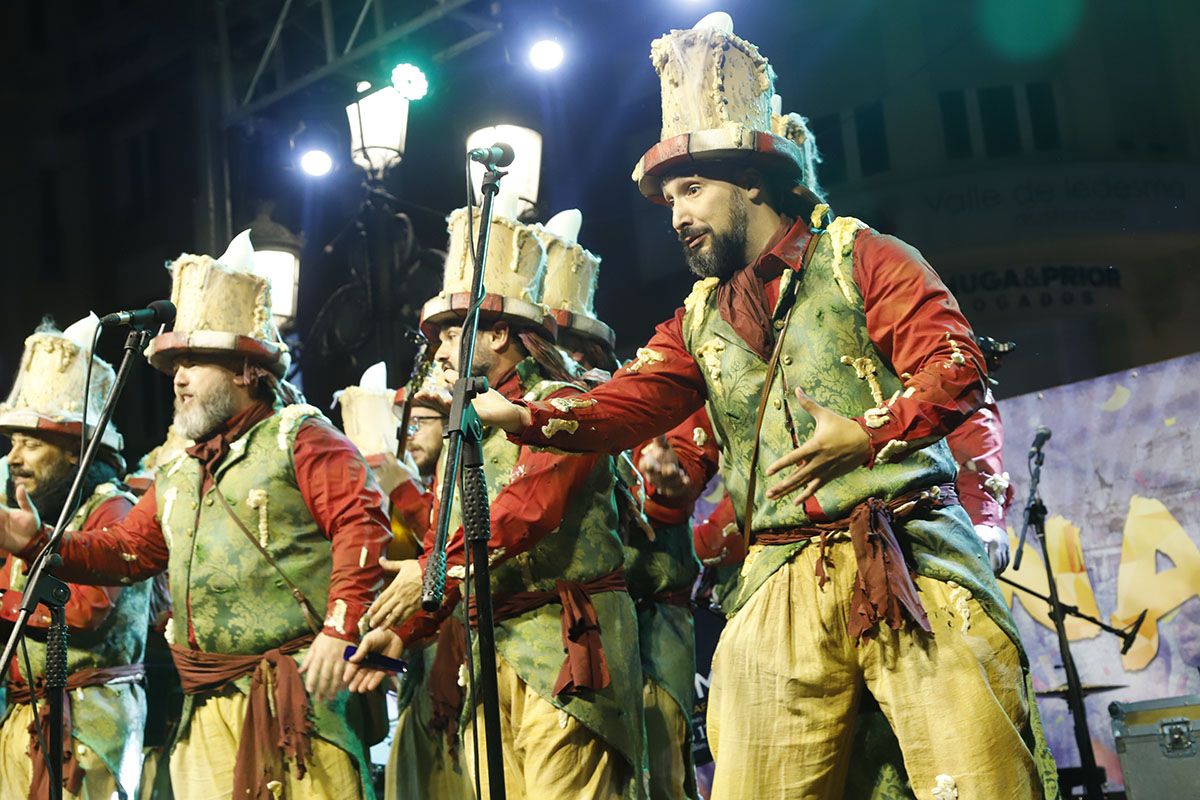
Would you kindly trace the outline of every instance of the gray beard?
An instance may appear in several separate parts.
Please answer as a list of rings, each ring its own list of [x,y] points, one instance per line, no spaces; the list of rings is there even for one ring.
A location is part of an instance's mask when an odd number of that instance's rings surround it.
[[[210,395],[203,397],[195,395],[192,404],[188,409],[181,409],[177,400],[173,421],[176,431],[185,438],[198,441],[213,433],[233,415],[235,402],[232,387],[223,384]]]

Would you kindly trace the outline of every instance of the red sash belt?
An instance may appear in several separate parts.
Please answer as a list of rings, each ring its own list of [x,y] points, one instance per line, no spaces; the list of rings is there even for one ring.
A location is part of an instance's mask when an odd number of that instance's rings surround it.
[[[104,685],[120,679],[141,679],[144,675],[144,667],[141,663],[100,668],[89,668],[77,670],[68,676],[63,699],[63,754],[62,771],[64,788],[71,794],[79,795],[85,772],[78,762],[72,740],[73,726],[71,707],[68,694],[71,690]],[[49,704],[45,703],[38,708],[38,715],[28,726],[29,742],[27,752],[31,759],[32,779],[28,799],[33,800],[50,796],[50,774],[40,750],[38,730],[49,746],[51,722]],[[12,703],[30,703],[35,694],[39,700],[45,699],[44,676],[38,676],[32,688],[24,682],[10,681],[7,686],[8,700]]]
[[[309,718],[309,700],[295,660],[290,656],[310,645],[315,636],[308,634],[259,655],[237,655],[213,653],[172,646],[171,651],[185,694],[194,695],[210,693],[230,685],[239,678],[252,673],[248,708],[241,732],[234,770],[233,797],[254,800],[271,800],[274,796],[267,784],[284,779],[283,755],[294,763],[297,778],[303,778],[311,755],[312,722]],[[269,695],[274,690],[274,704]]]
[[[851,600],[849,633],[857,639],[872,635],[881,620],[894,630],[901,628],[905,615],[927,633],[931,631],[927,616],[920,601],[913,578],[892,525],[935,509],[958,504],[954,485],[941,485],[908,493],[889,501],[870,498],[854,508],[848,516],[840,520],[797,528],[756,533],[755,541],[767,545],[782,545],[818,538],[820,550],[815,571],[822,589],[828,579],[826,568],[830,563],[827,553],[827,540],[831,535],[848,532],[855,553],[857,575]]]
[[[561,603],[562,639],[566,656],[553,690],[555,695],[565,694],[572,695],[605,688],[610,684],[611,678],[601,641],[599,621],[591,599],[592,595],[603,592],[627,591],[624,570],[620,569],[586,582],[556,581],[556,591],[533,591],[496,595],[493,599],[493,616],[496,621],[510,619],[552,603]],[[473,596],[468,612],[472,625],[476,625],[477,615]]]

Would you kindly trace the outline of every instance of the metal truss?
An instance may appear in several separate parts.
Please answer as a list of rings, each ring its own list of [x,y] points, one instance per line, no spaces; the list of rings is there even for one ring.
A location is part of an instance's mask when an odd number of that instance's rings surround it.
[[[484,0],[214,0],[220,68],[221,119],[224,129],[245,122],[277,103],[326,81],[352,81],[362,76],[362,71],[389,46],[420,34],[423,52],[433,51],[432,63],[443,63],[499,35],[502,25],[485,14],[469,10],[472,5],[486,6]]]

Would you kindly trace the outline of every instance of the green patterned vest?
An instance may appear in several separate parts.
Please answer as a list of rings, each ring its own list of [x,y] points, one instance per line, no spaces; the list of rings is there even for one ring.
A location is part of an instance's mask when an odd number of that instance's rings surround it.
[[[871,343],[861,293],[852,276],[854,235],[864,226],[855,219],[844,217],[835,221],[821,238],[803,275],[787,269],[781,281],[780,298],[795,289],[794,305],[761,430],[753,528],[758,531],[810,524],[809,515],[789,498],[774,503],[766,498],[766,490],[781,478],[765,476],[766,467],[805,441],[812,433],[815,421],[796,404],[793,393],[798,387],[823,406],[850,418],[878,409],[885,412],[887,400],[906,390],[899,375]],[[722,475],[740,519],[746,504],[756,411],[768,367],[721,316],[716,304],[715,278],[698,282],[685,303],[684,339],[705,377],[709,398],[709,414],[724,457]],[[895,442],[884,448],[872,469],[860,468],[822,486],[815,496],[827,519],[840,519],[869,497],[888,499],[917,489],[953,482],[957,471],[948,447],[942,442]],[[980,601],[998,607],[1003,605],[983,549],[961,508],[955,506],[905,526],[919,573],[967,586]],[[727,608],[734,613],[778,569],[805,545],[752,547],[741,573],[738,589]],[[785,309],[779,304],[773,317],[776,331],[782,329]]]
[[[94,751],[114,777],[121,778],[123,766],[140,757],[146,711],[144,692],[141,686],[131,681],[112,685],[81,688],[70,692],[70,699],[74,738]],[[148,623],[150,580],[124,586],[111,611],[98,629],[87,633],[71,633],[68,638],[68,671],[72,673],[82,669],[110,667],[138,663],[143,659]],[[112,484],[106,483],[98,486],[69,522],[67,529],[77,531],[85,529],[87,520],[101,504],[115,496],[123,496],[132,503],[135,499]],[[26,641],[35,678],[44,673],[46,647],[43,641],[30,637]],[[27,579],[19,569],[13,569],[11,589],[22,591]],[[125,790],[131,794],[135,787],[125,785]],[[21,674],[27,678],[22,661]]]
[[[159,524],[169,549],[169,587],[175,618],[171,621],[169,641],[186,647],[190,630],[200,651],[230,654],[262,653],[311,632],[305,617],[280,574],[253,545],[213,492],[222,491],[234,513],[271,555],[282,571],[300,588],[321,617],[335,626],[339,609],[327,609],[333,547],[312,516],[298,487],[293,462],[295,439],[303,421],[311,417],[324,419],[316,407],[292,404],[263,421],[231,444],[227,455],[216,469],[215,485],[202,495],[202,464],[185,453],[157,468],[155,486]],[[343,691],[333,703],[311,703],[316,734],[356,757],[365,783],[367,766],[360,741],[347,717],[358,705],[347,708],[348,693]],[[180,736],[184,734],[194,698],[186,697]],[[248,674],[236,682],[237,689],[246,694],[250,681]],[[303,650],[293,656],[299,663],[308,650]]]
[[[753,530],[803,526],[811,520],[789,497],[773,503],[764,494],[781,476],[767,477],[766,467],[810,437],[815,421],[796,405],[793,392],[799,387],[821,405],[849,418],[886,413],[886,403],[906,387],[869,338],[861,291],[852,277],[854,239],[866,225],[850,217],[839,217],[823,234],[803,275],[787,269],[781,279],[780,298],[785,297],[791,281],[799,282],[778,368],[772,384],[761,431]],[[684,340],[704,376],[708,393],[708,410],[723,456],[722,474],[740,524],[746,504],[756,414],[768,366],[722,318],[716,304],[715,277],[698,282],[685,302]],[[910,547],[913,566],[920,575],[965,587],[1026,657],[1014,621],[1000,593],[984,549],[966,513],[956,504],[907,521],[897,533]],[[931,442],[891,442],[878,452],[874,467],[857,469],[819,488],[815,497],[828,520],[840,519],[869,497],[889,499],[914,490],[953,482],[958,470],[944,440]],[[722,607],[730,617],[743,607],[758,588],[807,544],[801,542],[782,546],[752,545]],[[1046,786],[1057,786],[1054,768],[1035,709],[1031,704],[1032,748]],[[783,329],[784,308],[777,304],[772,321],[777,332]]]
[[[633,602],[626,592],[604,592],[591,596],[600,624],[603,647],[611,675],[610,686],[588,696],[556,697],[552,690],[563,661],[561,606],[553,603],[496,624],[497,653],[545,700],[570,714],[620,752],[630,765],[633,777],[622,796],[631,800],[642,797],[641,771],[643,762],[642,678],[638,652],[638,632]],[[614,471],[612,458],[602,458],[568,505],[558,528],[529,550],[497,564],[492,571],[492,589],[495,594],[531,591],[555,591],[557,579],[585,582],[622,568],[625,556],[617,532],[617,510],[614,498]],[[483,451],[488,497],[492,501],[511,480],[522,450],[499,429],[485,429]],[[528,357],[517,368],[526,400],[541,400],[569,385],[543,379],[534,360]],[[461,527],[460,503],[453,504],[450,531]],[[444,474],[445,456],[438,472]]]

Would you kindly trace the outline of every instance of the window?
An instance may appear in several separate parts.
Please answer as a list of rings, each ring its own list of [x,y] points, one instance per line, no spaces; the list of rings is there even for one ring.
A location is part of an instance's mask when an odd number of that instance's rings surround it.
[[[1018,124],[1015,97],[1011,86],[980,88],[978,95],[985,150],[988,156],[998,157],[1018,154],[1021,150],[1021,142]]]
[[[939,94],[939,100],[946,154],[949,159],[968,158],[971,154],[971,145],[966,101],[963,91],[944,91]]]
[[[846,157],[842,136],[842,130],[839,115],[835,113],[810,120],[810,129],[822,158],[818,173],[821,184],[826,185],[834,184],[845,180],[847,176]]]
[[[881,102],[878,101],[858,107],[854,113],[862,175],[867,176],[884,172],[890,168],[890,160],[887,144],[885,121]]]
[[[1041,151],[1058,149],[1061,145],[1057,114],[1052,85],[1046,82],[1027,83],[1026,90],[1034,149]]]

